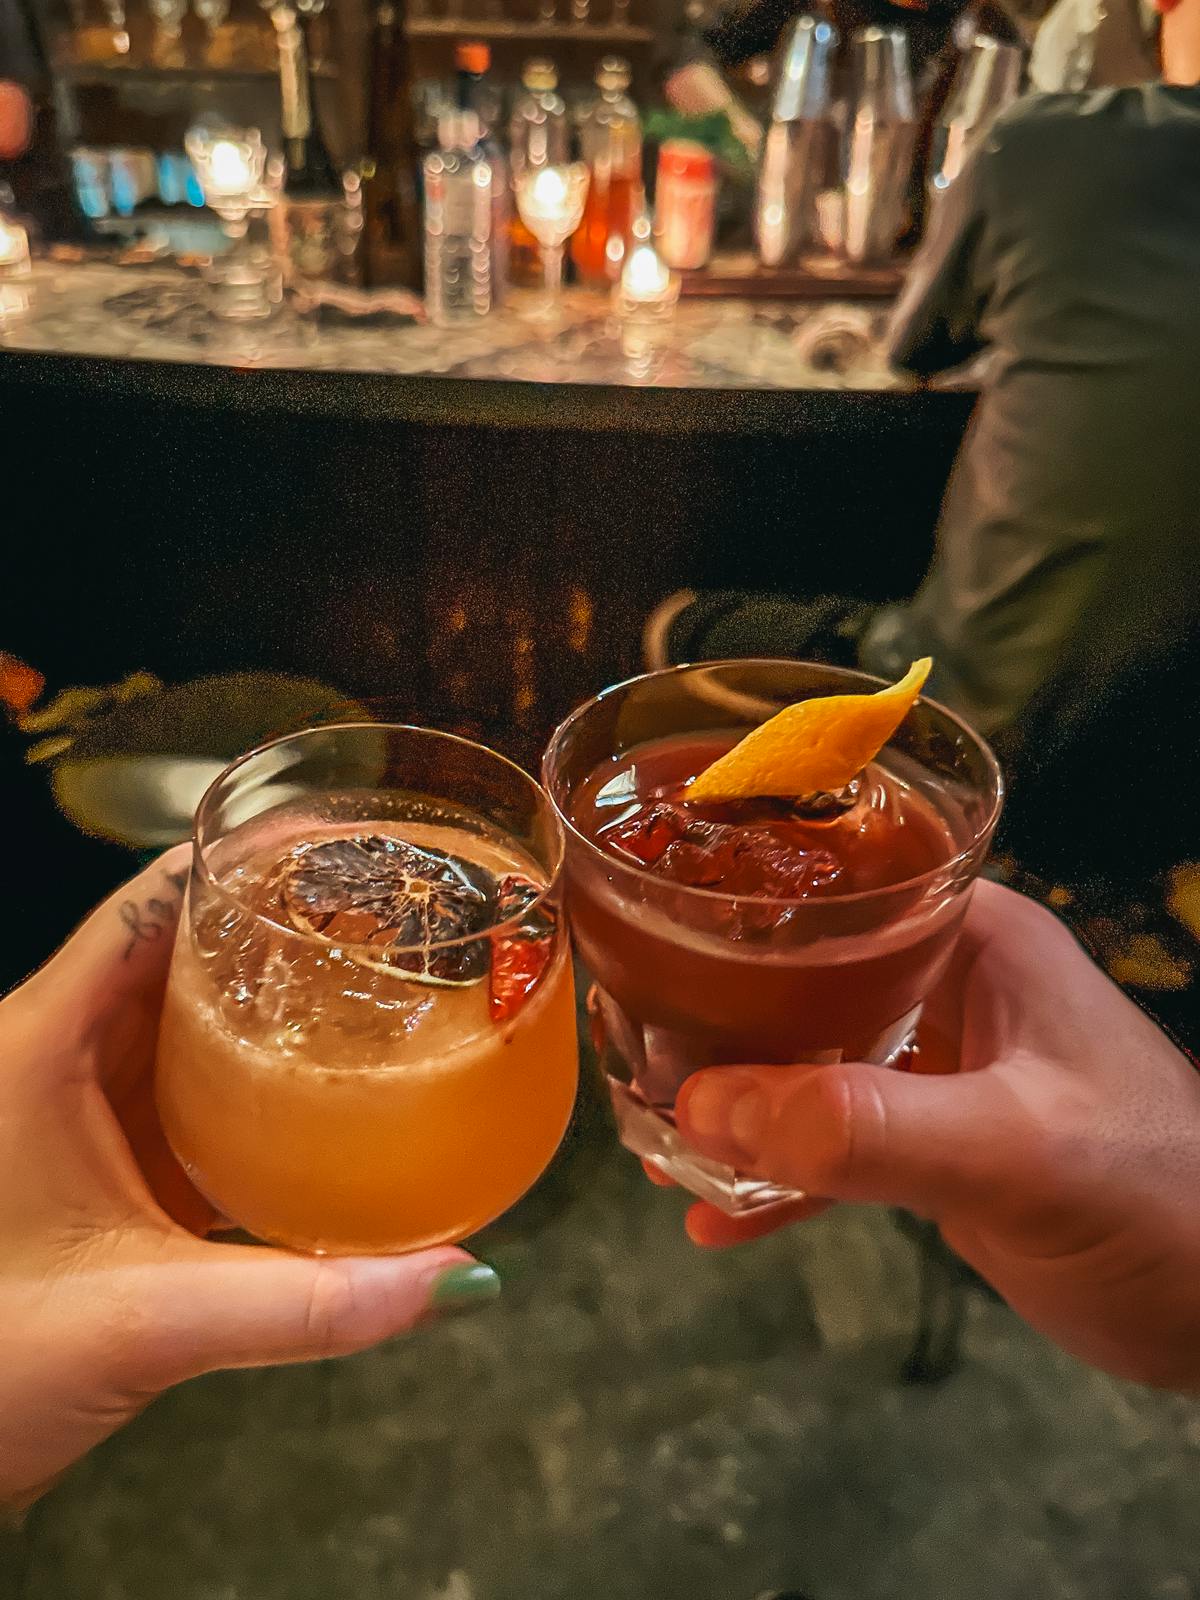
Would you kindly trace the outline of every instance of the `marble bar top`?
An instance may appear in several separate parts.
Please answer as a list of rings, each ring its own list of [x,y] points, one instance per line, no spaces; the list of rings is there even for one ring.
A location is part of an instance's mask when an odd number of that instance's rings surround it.
[[[911,399],[913,387],[889,368],[885,351],[887,304],[828,300],[683,299],[665,324],[652,328],[617,319],[606,296],[582,290],[567,291],[558,316],[539,315],[540,298],[521,294],[486,318],[443,329],[384,309],[357,316],[331,305],[304,316],[286,306],[265,323],[221,323],[210,314],[205,285],[197,274],[174,268],[40,262],[24,279],[0,284],[0,373],[20,362],[23,377],[65,381],[33,357],[64,357],[74,381],[105,373],[110,384],[161,383],[178,392],[183,368],[196,398],[225,393],[211,381],[219,374],[290,374],[287,395],[298,402],[328,390],[329,382],[297,383],[296,378],[344,379],[341,392],[367,381],[374,404],[423,419],[444,420],[447,409],[469,420],[530,421],[543,425],[668,427],[733,411],[736,431],[757,417],[790,416],[840,397]],[[654,404],[669,394],[675,404]]]

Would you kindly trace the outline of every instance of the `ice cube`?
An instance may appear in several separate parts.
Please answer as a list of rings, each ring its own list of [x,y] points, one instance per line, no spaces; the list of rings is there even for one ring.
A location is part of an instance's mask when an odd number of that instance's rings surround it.
[[[728,820],[728,807],[696,807],[664,800],[604,832],[603,841],[659,877],[674,884],[705,890],[743,900],[797,900],[821,893],[840,876],[842,869],[834,853],[813,843],[802,825],[782,802],[758,802],[735,820]],[[747,907],[721,921],[727,935],[737,937],[767,932],[780,922],[779,908],[754,910]]]
[[[605,829],[601,837],[606,845],[630,857],[642,866],[653,867],[671,845],[684,837],[687,820],[680,807],[665,803],[657,804],[627,820]]]

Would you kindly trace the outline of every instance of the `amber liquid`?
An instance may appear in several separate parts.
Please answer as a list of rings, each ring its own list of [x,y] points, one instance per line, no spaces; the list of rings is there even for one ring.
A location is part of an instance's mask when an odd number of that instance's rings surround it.
[[[524,224],[519,215],[514,212],[509,221],[509,279],[514,286],[524,288],[540,288],[544,281],[544,268],[541,249],[536,239]]]
[[[307,1251],[350,1253],[403,1251],[460,1240],[503,1212],[531,1186],[552,1158],[569,1119],[576,1086],[577,1058],[572,974],[561,928],[541,979],[510,1020],[492,1020],[487,979],[467,987],[436,987],[372,965],[355,953],[294,934],[280,934],[218,893],[200,897],[193,883],[193,901],[178,938],[161,1027],[157,1066],[157,1104],[169,1142],[194,1183],[223,1214],[259,1237]],[[433,824],[371,822],[372,834],[393,830],[412,843],[446,850],[493,870],[540,877],[532,863],[512,844]],[[274,916],[273,870],[289,848],[335,835],[310,821],[306,833],[282,836],[226,865],[222,878],[239,903]]]
[[[581,223],[572,240],[570,248],[571,258],[583,280],[595,285],[613,281],[620,275],[626,248],[632,236],[632,225],[641,207],[641,178],[637,171],[605,173],[593,171]]]

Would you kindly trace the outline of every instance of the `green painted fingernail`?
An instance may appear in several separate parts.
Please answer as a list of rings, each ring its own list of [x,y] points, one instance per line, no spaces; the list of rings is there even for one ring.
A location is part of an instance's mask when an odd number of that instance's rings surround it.
[[[430,1310],[438,1316],[462,1314],[484,1307],[497,1299],[501,1291],[501,1282],[495,1271],[488,1265],[478,1262],[452,1267],[440,1275],[434,1283],[430,1299]]]

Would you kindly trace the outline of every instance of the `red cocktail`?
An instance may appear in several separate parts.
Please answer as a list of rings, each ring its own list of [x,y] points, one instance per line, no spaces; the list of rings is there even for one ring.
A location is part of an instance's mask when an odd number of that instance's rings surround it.
[[[624,1142],[685,1185],[733,1212],[779,1201],[779,1190],[697,1156],[683,1145],[672,1122],[676,1091],[701,1066],[858,1060],[896,1064],[911,1047],[923,1000],[947,962],[1001,805],[1001,776],[987,747],[950,713],[920,701],[882,752],[843,793],[797,803],[778,799],[699,805],[683,801],[684,786],[758,724],[793,702],[817,695],[871,692],[880,685],[860,674],[804,663],[750,661],[678,669],[619,685],[582,708],[557,731],[547,756],[545,782],[567,825],[568,906],[578,949],[596,981],[594,1001],[604,1038],[604,1061]]]

